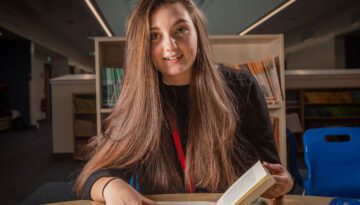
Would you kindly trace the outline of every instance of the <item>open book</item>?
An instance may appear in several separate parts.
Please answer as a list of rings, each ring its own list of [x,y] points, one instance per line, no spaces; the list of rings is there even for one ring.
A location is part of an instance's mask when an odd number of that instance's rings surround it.
[[[229,187],[225,193],[215,202],[205,201],[172,201],[167,202],[165,201],[161,202],[157,202],[158,204],[167,205],[237,205],[241,204],[242,205],[246,205],[250,204],[258,198],[263,193],[275,183],[275,181],[268,171],[263,167],[260,161],[257,162],[233,184]]]

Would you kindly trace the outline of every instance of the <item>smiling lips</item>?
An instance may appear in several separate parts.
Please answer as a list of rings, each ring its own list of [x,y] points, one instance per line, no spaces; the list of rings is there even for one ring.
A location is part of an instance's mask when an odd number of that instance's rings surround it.
[[[178,62],[182,59],[183,55],[181,54],[177,54],[179,55],[175,55],[168,57],[164,57],[163,60],[165,60],[167,62],[172,63],[176,63]]]

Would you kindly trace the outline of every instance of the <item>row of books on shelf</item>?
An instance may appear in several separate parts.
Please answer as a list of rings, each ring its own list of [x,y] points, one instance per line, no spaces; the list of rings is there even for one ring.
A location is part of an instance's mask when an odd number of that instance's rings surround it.
[[[360,107],[356,106],[357,107],[351,106],[324,106],[320,107],[306,107],[305,110],[305,115],[308,117],[325,117],[323,118],[330,117],[359,117],[360,119]]]
[[[280,85],[280,80],[277,67],[278,67],[279,57],[270,57],[263,60],[244,63],[242,64],[230,64],[232,65],[224,64],[232,68],[245,70],[251,73],[255,78],[260,86],[263,93],[268,104],[279,104],[283,99],[283,94]]]
[[[100,74],[101,76],[101,103],[102,107],[107,108],[112,108],[116,103],[120,95],[122,87],[122,81],[124,73],[124,71],[122,68],[114,67],[106,67],[102,69]]]
[[[74,111],[77,113],[95,113],[96,109],[96,106],[95,95],[91,96],[92,95],[86,95],[86,97],[74,97]]]
[[[310,103],[321,103],[325,104],[338,103],[360,103],[360,90],[355,90],[351,91],[331,91],[333,92],[327,91],[308,91],[304,93],[305,97],[305,102]]]
[[[89,137],[97,135],[96,134],[96,120],[94,119],[92,120],[76,119],[74,123],[74,131],[75,136]]]

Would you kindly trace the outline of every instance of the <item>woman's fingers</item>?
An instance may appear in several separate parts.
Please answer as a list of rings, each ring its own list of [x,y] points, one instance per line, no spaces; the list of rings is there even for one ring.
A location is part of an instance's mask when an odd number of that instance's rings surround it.
[[[266,162],[263,162],[264,167],[271,171],[271,173],[280,173],[286,171],[284,167],[280,164],[274,164]]]
[[[264,167],[270,171],[276,183],[265,192],[262,196],[266,198],[273,198],[278,197],[290,191],[293,185],[293,182],[291,177],[287,170],[280,164],[272,164],[267,162],[263,162]]]

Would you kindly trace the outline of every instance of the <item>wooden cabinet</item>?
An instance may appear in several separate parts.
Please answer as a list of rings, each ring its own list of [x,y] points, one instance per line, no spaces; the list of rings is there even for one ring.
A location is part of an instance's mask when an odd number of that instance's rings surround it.
[[[209,36],[215,57],[216,63],[240,64],[255,61],[260,61],[266,58],[275,56],[279,58],[279,66],[277,72],[278,72],[280,84],[283,95],[285,95],[284,78],[284,58],[283,35],[249,35],[245,36]],[[102,95],[101,90],[101,69],[108,67],[123,67],[124,61],[124,54],[125,42],[124,38],[95,38],[96,66],[96,109],[97,131],[100,135],[104,118],[111,112],[111,109],[102,107],[101,97]],[[286,143],[285,120],[285,104],[283,99],[280,103],[268,106],[270,115],[279,119],[278,134],[279,132],[279,150],[281,161],[286,167]]]
[[[91,138],[97,134],[96,117],[96,101],[95,94],[77,93],[79,94],[73,94],[73,120],[74,142],[74,159],[79,160],[86,160],[88,155],[89,151],[86,146]]]
[[[91,93],[95,96],[95,75],[85,74],[78,74],[74,75],[67,75],[55,78],[50,80],[52,93],[52,131],[53,155],[65,155],[69,156],[73,155],[74,151],[74,135],[73,120],[74,110],[73,95],[79,93],[77,94],[86,93]]]

